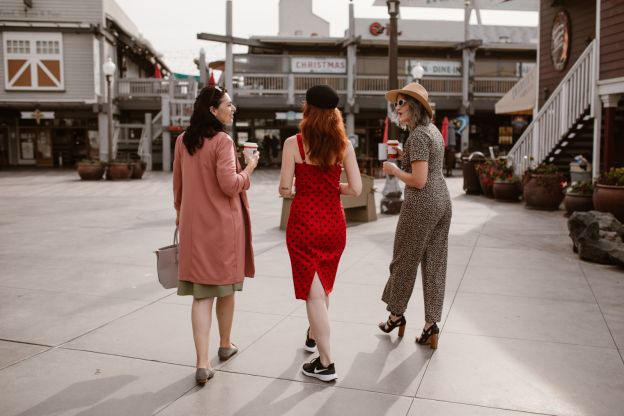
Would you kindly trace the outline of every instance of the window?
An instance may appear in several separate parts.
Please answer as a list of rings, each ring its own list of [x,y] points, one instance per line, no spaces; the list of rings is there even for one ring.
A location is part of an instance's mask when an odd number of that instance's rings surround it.
[[[32,90],[57,91],[64,90],[62,44],[62,34],[58,33],[5,32],[3,35],[6,53],[4,58],[5,72],[5,89],[10,90]]]

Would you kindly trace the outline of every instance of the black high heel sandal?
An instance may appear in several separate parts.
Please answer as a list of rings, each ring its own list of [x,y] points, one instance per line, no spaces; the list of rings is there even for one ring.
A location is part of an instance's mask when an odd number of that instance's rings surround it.
[[[399,319],[393,320],[390,315],[386,322],[382,322],[378,324],[379,329],[385,333],[389,333],[398,327],[399,328],[398,335],[399,337],[403,337],[405,332],[406,324],[406,320],[404,315],[400,315]]]
[[[415,339],[417,344],[424,345],[430,345],[430,349],[437,349],[440,330],[435,322],[433,325],[426,330],[424,328],[420,337]]]

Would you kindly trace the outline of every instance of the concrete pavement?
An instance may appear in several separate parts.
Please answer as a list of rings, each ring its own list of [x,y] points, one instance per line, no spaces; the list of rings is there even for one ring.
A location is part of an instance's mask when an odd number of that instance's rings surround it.
[[[339,380],[328,385],[301,376],[300,365],[312,357],[302,349],[307,324],[304,304],[294,299],[284,233],[278,229],[281,201],[277,196],[277,171],[256,171],[250,195],[258,277],[247,280],[237,302],[233,339],[242,351],[225,364],[216,359],[217,333],[214,327],[211,353],[217,373],[202,389],[194,385],[194,352],[190,321],[190,299],[161,288],[156,282],[154,249],[171,242],[174,216],[170,175],[154,171],[138,182],[80,182],[74,172],[0,172],[0,416],[77,415],[429,415],[518,416],[532,414],[559,415],[621,415],[624,408],[624,274],[621,269],[580,262],[573,252],[562,212],[529,211],[520,204],[499,203],[479,196],[463,195],[460,178],[448,178],[454,212],[451,230],[447,288],[439,349],[435,353],[413,343],[424,322],[420,277],[407,313],[408,329],[403,340],[380,333],[375,324],[387,317],[380,295],[386,280],[397,216],[381,216],[377,222],[349,226],[346,248],[331,300],[332,346]]]

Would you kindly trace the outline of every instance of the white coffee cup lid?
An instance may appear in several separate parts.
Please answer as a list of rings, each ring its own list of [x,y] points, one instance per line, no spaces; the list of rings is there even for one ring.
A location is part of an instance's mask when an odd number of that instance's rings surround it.
[[[258,147],[258,144],[253,142],[246,142],[245,144],[244,142],[244,147]]]

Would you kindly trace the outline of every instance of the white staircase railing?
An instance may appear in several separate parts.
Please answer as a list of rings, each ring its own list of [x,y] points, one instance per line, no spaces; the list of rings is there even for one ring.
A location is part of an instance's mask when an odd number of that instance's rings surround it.
[[[596,77],[594,63],[595,45],[595,39],[588,46],[568,72],[552,94],[543,105],[534,119],[508,153],[508,158],[513,160],[516,173],[521,173],[531,166],[530,157],[536,163],[542,163],[568,131],[587,110],[591,109],[593,117],[592,99]]]

